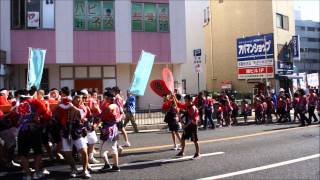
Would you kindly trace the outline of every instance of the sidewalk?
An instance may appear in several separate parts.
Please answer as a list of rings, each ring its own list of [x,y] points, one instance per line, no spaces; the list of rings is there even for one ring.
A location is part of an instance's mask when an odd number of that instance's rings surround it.
[[[143,123],[137,123],[138,125],[139,132],[143,133],[147,132],[151,132],[163,130],[167,129],[167,124],[163,122],[163,119],[161,118],[157,119],[157,123],[149,125],[144,125],[145,123],[151,121],[148,119],[140,119],[137,121],[143,121]],[[130,122],[126,128],[126,129],[128,133],[133,133],[133,129],[131,125],[131,123]],[[255,118],[254,112],[253,111],[252,116],[248,116],[248,118],[247,122],[254,122],[254,118]],[[242,117],[238,117],[237,120],[239,124],[244,124],[244,118]],[[294,111],[292,109],[291,112],[290,112],[292,120],[293,120]],[[215,124],[217,123],[217,119],[214,119]],[[275,121],[275,117],[273,114],[273,121]],[[317,116],[317,111],[315,113]],[[320,119],[320,117],[317,118]],[[154,119],[153,120],[154,122]]]

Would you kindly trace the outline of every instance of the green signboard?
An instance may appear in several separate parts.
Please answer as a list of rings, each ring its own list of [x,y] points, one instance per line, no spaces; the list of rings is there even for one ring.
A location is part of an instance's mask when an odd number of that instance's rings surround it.
[[[157,23],[156,8],[156,4],[146,3],[144,5],[144,23],[145,31],[148,32],[156,32],[157,30]]]
[[[158,7],[159,29],[160,32],[169,32],[169,8],[168,4],[159,4]]]
[[[75,29],[79,29],[80,30],[85,29],[85,4],[84,0],[76,0],[74,4],[74,27]]]
[[[107,2],[103,2],[103,15],[102,19],[103,23],[102,28],[104,30],[113,30],[114,28],[114,11],[113,2],[111,1],[105,1]]]
[[[91,1],[88,1],[88,30],[100,30],[101,28],[101,22],[102,24],[101,15],[101,5],[100,1],[93,0],[89,0]]]
[[[142,4],[140,3],[133,3],[132,6],[132,30],[135,31],[142,31]]]

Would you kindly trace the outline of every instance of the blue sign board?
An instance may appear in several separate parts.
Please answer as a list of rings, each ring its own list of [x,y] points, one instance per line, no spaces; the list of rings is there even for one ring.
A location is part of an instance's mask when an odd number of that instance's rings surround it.
[[[293,60],[300,60],[300,40],[299,36],[295,35],[297,36],[292,36],[291,45],[291,51]]]
[[[273,59],[274,57],[274,49],[273,34],[265,34],[263,35],[259,35],[242,38],[237,39],[237,60],[240,61],[256,60]]]

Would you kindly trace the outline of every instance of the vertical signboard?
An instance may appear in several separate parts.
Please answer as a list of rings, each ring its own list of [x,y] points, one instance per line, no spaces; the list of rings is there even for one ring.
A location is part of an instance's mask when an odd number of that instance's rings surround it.
[[[102,19],[103,23],[102,28],[104,30],[113,30],[114,26],[114,11],[113,2],[111,1],[104,1],[103,4],[103,9],[102,7],[103,12],[103,16]]]
[[[168,32],[169,30],[169,5],[167,4],[159,4],[158,6],[159,26],[159,31],[162,32]]]
[[[157,30],[157,23],[156,8],[156,4],[146,3],[144,5],[144,23],[145,31],[148,32],[156,32]]]
[[[81,0],[76,0],[74,4],[74,28],[80,30],[86,29],[85,28],[85,2]]]
[[[142,13],[142,3],[132,3],[132,30],[135,31],[142,31],[142,20],[143,22]]]
[[[100,1],[92,0],[93,1],[88,1],[88,30],[100,30],[101,28],[101,22],[102,24],[101,15],[101,5]]]
[[[297,35],[293,36],[292,35],[291,45],[292,53],[291,51],[292,55],[293,60],[300,60],[300,37]]]
[[[237,39],[237,55],[238,75],[238,79],[253,79],[270,78],[274,78],[274,69],[273,65],[274,57],[274,51],[273,34],[265,34],[263,35],[259,35],[241,38]]]

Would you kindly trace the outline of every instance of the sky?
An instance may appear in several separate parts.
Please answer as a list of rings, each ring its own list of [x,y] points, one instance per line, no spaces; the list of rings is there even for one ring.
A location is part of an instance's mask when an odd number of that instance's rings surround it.
[[[294,10],[300,10],[301,14],[301,19],[304,20],[311,20],[319,22],[320,20],[319,14],[320,2],[319,0],[294,0]]]

